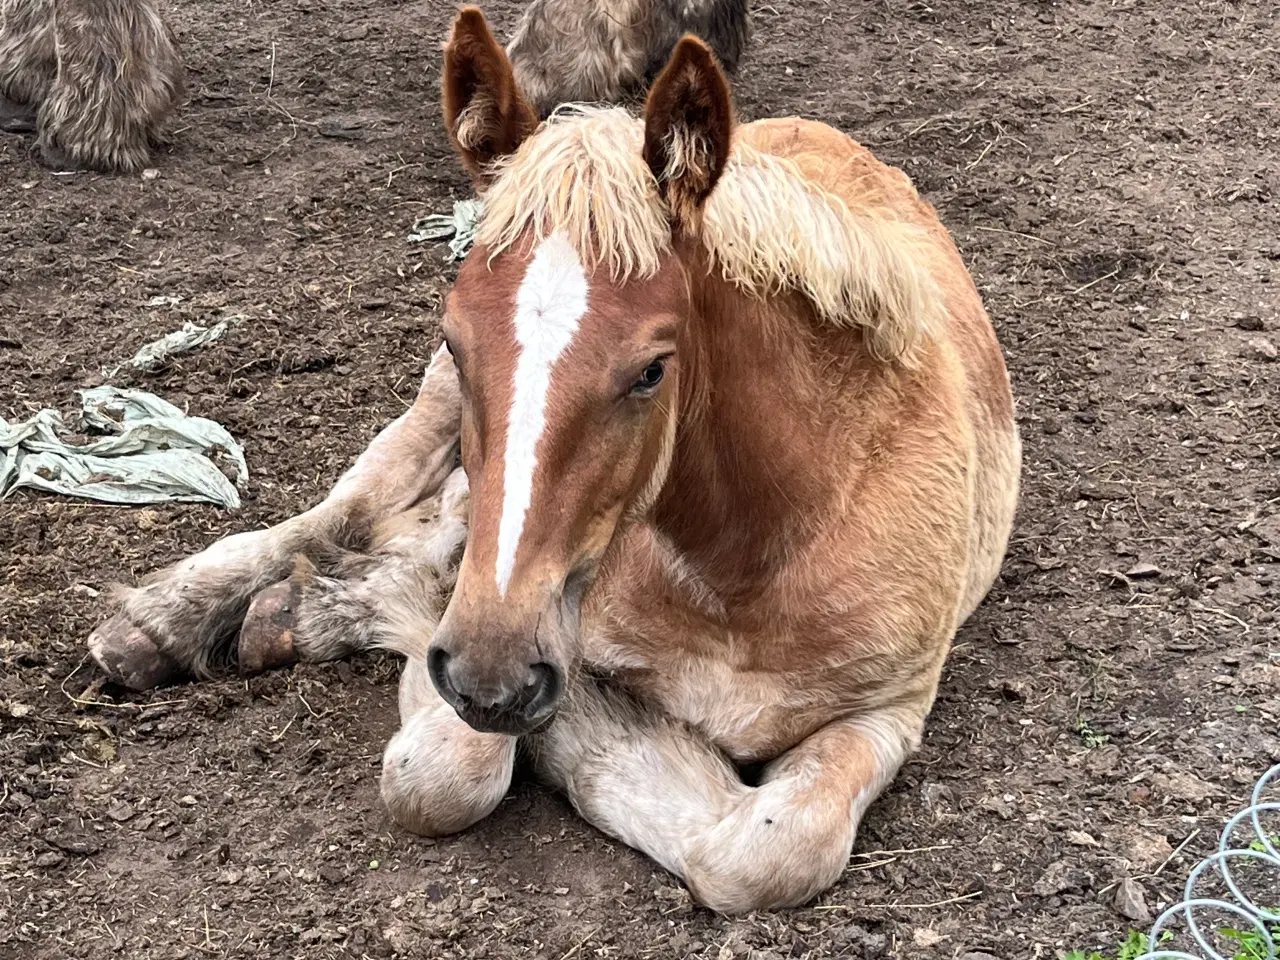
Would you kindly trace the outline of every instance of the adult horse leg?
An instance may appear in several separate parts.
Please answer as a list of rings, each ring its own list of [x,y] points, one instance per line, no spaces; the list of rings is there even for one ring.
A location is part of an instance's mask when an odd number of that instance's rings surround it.
[[[538,773],[565,792],[577,810],[598,828],[646,854],[683,879],[697,900],[718,912],[733,913],[800,905],[833,884],[845,869],[862,813],[892,778],[923,727],[923,713],[909,709],[888,709],[827,725],[765,767],[759,786],[746,785],[726,756],[700,734],[625,697],[588,684],[574,692],[546,732],[530,738]]]
[[[149,159],[151,147],[163,142],[162,124],[183,97],[184,87],[183,66],[171,28],[162,15],[158,0],[55,0],[57,75],[38,112],[39,147],[43,161],[55,168],[129,172],[142,168]]]
[[[37,111],[54,80],[57,69],[54,26],[54,0],[0,0],[0,130],[8,132],[34,132]]]
[[[87,643],[93,659],[113,680],[140,690],[186,673],[205,676],[227,655],[251,601],[257,593],[291,575],[298,554],[332,551],[334,544],[367,542],[376,523],[400,514],[437,490],[453,470],[459,433],[460,403],[456,371],[447,351],[440,349],[432,359],[413,407],[381,432],[319,505],[272,528],[233,535],[157,574],[141,587],[120,591],[121,613],[96,629]]]

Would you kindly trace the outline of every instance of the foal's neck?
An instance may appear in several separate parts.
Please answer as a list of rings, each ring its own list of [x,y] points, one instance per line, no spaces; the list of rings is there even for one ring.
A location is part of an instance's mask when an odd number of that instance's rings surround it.
[[[873,448],[884,405],[879,395],[892,384],[893,372],[871,359],[860,333],[821,325],[803,297],[787,294],[762,300],[751,298],[710,274],[697,271],[693,315],[688,319],[681,344],[681,408],[672,467],[649,519],[728,601],[757,595],[835,510],[847,508],[846,497]],[[864,409],[874,395],[876,411]]]

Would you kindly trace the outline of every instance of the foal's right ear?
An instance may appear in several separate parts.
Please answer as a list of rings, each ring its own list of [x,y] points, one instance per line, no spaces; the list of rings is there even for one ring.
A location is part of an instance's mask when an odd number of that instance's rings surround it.
[[[485,186],[488,166],[496,159],[513,152],[537,125],[537,116],[518,91],[511,65],[506,54],[494,38],[483,15],[476,6],[462,8],[454,24],[451,37],[444,47],[443,88],[443,114],[448,134],[463,163],[478,187]]]
[[[734,121],[729,84],[707,43],[687,34],[677,45],[666,67],[652,84],[644,110],[645,129],[643,155],[660,188],[677,226],[693,235],[700,225],[702,207],[714,188],[728,161]]]

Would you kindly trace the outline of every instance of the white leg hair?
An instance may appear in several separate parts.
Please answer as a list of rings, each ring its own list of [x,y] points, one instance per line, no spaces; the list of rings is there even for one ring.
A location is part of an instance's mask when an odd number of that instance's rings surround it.
[[[89,638],[90,654],[108,674],[128,674],[135,669],[138,629],[154,646],[154,658],[171,662],[174,668],[205,676],[226,654],[253,595],[290,574],[297,554],[368,537],[376,523],[404,511],[436,491],[453,469],[459,432],[460,402],[456,371],[449,353],[441,348],[432,359],[413,407],[381,432],[318,506],[271,528],[232,535],[151,578],[148,584],[120,592],[122,615],[104,625]]]
[[[453,709],[439,696],[429,678],[425,658],[407,659],[400,683],[399,700],[402,725],[384,752],[380,793],[394,819],[407,830],[426,836],[440,836],[464,830],[490,814],[504,798],[512,780],[517,738],[499,734],[477,732],[459,718]]]
[[[310,571],[300,571],[301,588],[293,640],[299,660],[314,662],[335,659],[375,646],[393,649],[409,657],[425,657],[427,644],[456,581],[458,565],[467,535],[468,485],[465,472],[457,467],[446,481],[438,494],[374,527],[370,552],[353,554],[339,566],[337,576],[322,576]]]
[[[577,810],[598,828],[646,854],[683,879],[697,900],[718,912],[737,913],[802,904],[833,884],[845,869],[862,813],[893,777],[908,751],[915,747],[924,719],[914,710],[887,710],[830,724],[766,766],[759,787],[745,785],[724,755],[695,731],[588,683],[568,702],[547,731],[530,739],[538,773],[566,792]]]

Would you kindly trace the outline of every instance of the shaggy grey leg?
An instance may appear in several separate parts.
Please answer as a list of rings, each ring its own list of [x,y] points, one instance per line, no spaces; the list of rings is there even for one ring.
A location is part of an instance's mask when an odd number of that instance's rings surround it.
[[[459,431],[460,403],[456,371],[446,351],[440,349],[432,361],[413,407],[380,433],[320,505],[275,527],[234,535],[152,577],[144,586],[120,591],[121,613],[96,629],[88,641],[90,653],[102,669],[121,683],[134,676],[150,681],[155,672],[146,665],[137,665],[130,651],[144,649],[134,634],[141,632],[159,654],[172,663],[175,672],[207,676],[220,664],[230,660],[240,625],[254,595],[292,574],[298,554],[324,556],[333,552],[335,544],[367,543],[376,533],[376,526],[435,493],[454,469]]]
[[[54,80],[57,67],[54,30],[54,0],[0,0],[0,128],[10,132],[30,132],[33,128],[35,111],[43,100]]]
[[[174,35],[155,0],[55,0],[57,75],[38,113],[39,147],[43,161],[56,168],[128,172],[138,170],[148,162],[151,148],[163,142],[162,125],[184,96],[184,70]]]

